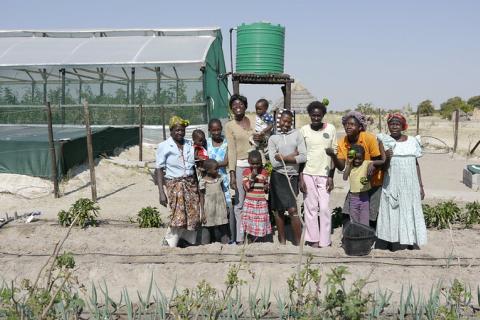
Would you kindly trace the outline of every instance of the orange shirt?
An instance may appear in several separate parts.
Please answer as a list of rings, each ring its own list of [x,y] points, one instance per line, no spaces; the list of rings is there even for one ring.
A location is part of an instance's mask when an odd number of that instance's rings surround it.
[[[357,144],[362,146],[365,150],[365,160],[370,160],[381,155],[379,148],[378,142],[376,136],[368,132],[362,131],[359,135],[357,142]],[[347,136],[346,136],[338,140],[338,150],[337,157],[342,160],[346,160],[348,152],[351,146],[348,140]],[[371,186],[381,186],[383,183],[383,176],[384,174],[382,170],[375,170],[371,180]]]

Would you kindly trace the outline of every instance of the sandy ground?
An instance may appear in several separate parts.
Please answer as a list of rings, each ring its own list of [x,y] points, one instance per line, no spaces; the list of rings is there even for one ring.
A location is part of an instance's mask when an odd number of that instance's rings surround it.
[[[74,228],[63,249],[75,253],[78,279],[85,284],[106,282],[112,294],[117,297],[125,286],[131,291],[146,291],[152,273],[159,288],[168,294],[176,281],[178,287],[192,287],[203,278],[218,288],[223,288],[226,274],[230,265],[239,261],[243,246],[213,244],[182,249],[161,246],[161,241],[166,229],[139,229],[137,225],[128,222],[143,206],[159,206],[157,190],[151,179],[148,168],[127,167],[125,163],[133,163],[137,160],[138,146],[125,151],[119,157],[99,160],[96,170],[101,226],[82,230]],[[402,287],[411,284],[425,293],[440,280],[448,283],[456,277],[476,288],[479,283],[480,267],[480,225],[468,230],[428,230],[429,243],[420,250],[391,252],[386,250],[374,249],[370,255],[365,257],[347,257],[340,245],[341,231],[335,230],[332,247],[321,249],[305,248],[305,254],[311,254],[324,273],[334,266],[347,265],[351,274],[349,280],[370,276],[369,290],[380,288],[392,290],[394,294],[393,299],[397,300]],[[11,222],[0,229],[0,277],[6,280],[28,278],[34,278],[52,251],[56,242],[64,236],[66,229],[59,226],[56,217],[59,210],[68,208],[73,202],[82,197],[90,197],[89,174],[84,167],[78,169],[72,177],[61,185],[63,196],[57,200],[51,195],[30,199],[10,194],[0,194],[0,215],[41,211],[42,215],[38,221],[27,224],[21,221]],[[420,160],[428,203],[451,199],[461,202],[480,200],[480,193],[467,188],[461,182],[462,170],[466,163],[480,163],[478,158],[467,159],[444,154],[440,155],[426,155]],[[298,248],[290,244],[283,246],[275,242],[249,245],[245,249],[245,260],[256,276],[251,285],[271,286],[273,292],[284,292],[287,287],[286,281],[289,275],[295,272]],[[331,197],[331,208],[341,205],[348,187],[336,174],[336,187]],[[144,157],[148,162],[154,159],[154,147],[145,146]],[[166,219],[167,211],[162,208],[161,213]],[[248,280],[250,275],[246,272],[243,277]]]

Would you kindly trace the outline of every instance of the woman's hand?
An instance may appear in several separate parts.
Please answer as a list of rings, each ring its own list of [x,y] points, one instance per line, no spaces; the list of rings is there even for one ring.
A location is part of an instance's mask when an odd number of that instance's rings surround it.
[[[159,200],[160,204],[164,207],[167,207],[168,202],[167,198],[165,194],[165,192],[161,191],[160,190],[159,196]]]
[[[389,149],[385,151],[385,155],[387,160],[390,160],[391,159],[393,155],[393,150],[391,149]]]
[[[333,178],[329,177],[328,176],[326,183],[326,189],[329,194],[334,188],[334,183]]]
[[[422,186],[421,184],[420,189],[421,200],[424,200],[425,196],[425,191],[424,193],[423,184]]]
[[[300,174],[299,181],[299,188],[300,190],[303,194],[307,194],[307,187],[305,182],[304,182],[302,174]]]
[[[274,155],[276,156],[274,157],[276,161],[277,161],[281,162],[283,158],[283,156],[278,153]]]

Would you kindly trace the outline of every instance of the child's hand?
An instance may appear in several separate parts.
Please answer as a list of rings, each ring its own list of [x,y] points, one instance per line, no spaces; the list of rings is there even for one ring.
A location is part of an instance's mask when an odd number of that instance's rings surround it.
[[[374,163],[369,163],[368,167],[367,172],[368,177],[371,177],[373,174],[375,170],[375,168],[373,164]]]

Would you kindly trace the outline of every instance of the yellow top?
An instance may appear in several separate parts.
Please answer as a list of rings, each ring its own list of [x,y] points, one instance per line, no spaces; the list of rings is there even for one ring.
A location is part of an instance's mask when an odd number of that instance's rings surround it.
[[[354,193],[365,192],[371,189],[371,186],[367,176],[368,167],[369,165],[372,161],[366,160],[364,160],[361,166],[352,168],[349,176],[350,184],[350,192]],[[367,181],[366,184],[362,184],[362,181]]]
[[[317,131],[311,129],[310,124],[304,126],[299,130],[305,140],[307,152],[307,159],[303,173],[310,175],[321,176],[328,176],[331,167],[331,158],[326,154],[325,149],[328,148],[333,148],[337,153],[337,145],[336,130],[334,126],[330,124],[325,124],[323,128]]]

